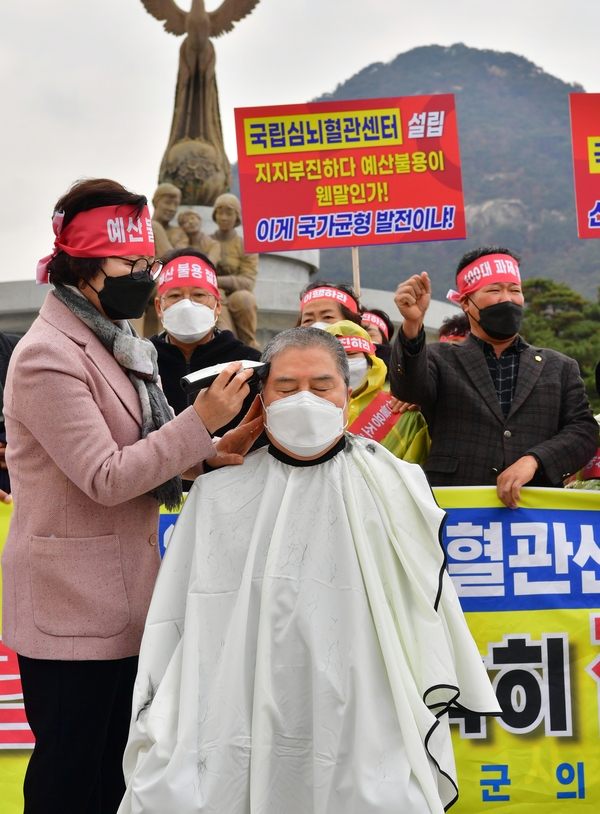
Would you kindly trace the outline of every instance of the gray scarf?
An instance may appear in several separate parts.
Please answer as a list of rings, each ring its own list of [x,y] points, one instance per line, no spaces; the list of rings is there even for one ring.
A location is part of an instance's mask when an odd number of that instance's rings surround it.
[[[173,415],[162,390],[158,385],[157,351],[148,339],[140,338],[130,324],[126,320],[116,324],[104,317],[85,297],[65,285],[57,285],[53,294],[93,331],[100,341],[113,356],[116,362],[124,368],[139,397],[142,411],[142,439],[172,419]],[[180,507],[182,498],[182,476],[177,475],[148,493],[171,511]]]

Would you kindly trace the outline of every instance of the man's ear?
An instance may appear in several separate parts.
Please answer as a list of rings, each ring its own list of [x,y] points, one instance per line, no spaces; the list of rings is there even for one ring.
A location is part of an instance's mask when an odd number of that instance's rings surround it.
[[[215,317],[218,318],[221,313],[222,309],[222,307],[220,301],[217,301],[214,313],[215,313]]]
[[[160,303],[160,298],[156,296],[154,303],[157,314],[160,320],[161,318],[162,320],[163,312]]]
[[[266,409],[263,398],[263,392],[264,391],[260,390],[258,396],[255,398],[259,398],[260,408],[262,417],[264,422],[266,423],[267,413],[266,414]]]
[[[474,315],[469,309],[469,306],[474,305],[474,304],[466,294],[461,296],[460,300],[460,304],[464,312],[467,316],[471,325],[478,324],[478,319]],[[477,308],[475,305],[475,309]]]

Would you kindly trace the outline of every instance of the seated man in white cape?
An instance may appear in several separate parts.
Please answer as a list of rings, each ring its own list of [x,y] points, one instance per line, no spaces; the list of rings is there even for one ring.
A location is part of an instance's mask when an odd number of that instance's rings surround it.
[[[264,350],[263,415],[271,445],[247,456],[243,465],[209,473],[195,482],[178,521],[160,571],[146,624],[133,703],[133,719],[124,765],[128,786],[119,814],[396,814],[441,812],[457,799],[457,783],[447,712],[452,704],[487,715],[501,712],[445,568],[439,532],[444,518],[419,467],[399,460],[376,443],[345,433],[349,374],[346,355],[339,341],[320,329],[296,328],[277,335]]]

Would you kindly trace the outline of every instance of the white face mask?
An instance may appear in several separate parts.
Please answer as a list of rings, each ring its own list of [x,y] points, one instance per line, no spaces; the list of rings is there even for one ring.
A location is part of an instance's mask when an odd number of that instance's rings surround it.
[[[310,325],[305,327],[317,328],[323,330],[324,330],[330,327],[331,323],[321,322],[315,322]]]
[[[347,359],[350,370],[350,380],[349,384],[353,391],[357,391],[364,382],[369,370],[369,364],[367,358],[364,356]]]
[[[167,333],[183,343],[194,343],[205,337],[214,326],[216,320],[214,311],[204,304],[197,304],[186,298],[163,310],[162,324]]]
[[[337,438],[343,434],[345,428],[344,410],[335,406],[332,402],[319,397],[308,391],[302,391],[293,395],[280,399],[265,407],[266,417],[265,426],[273,438],[285,449],[297,456],[308,458],[315,456],[330,447]]]

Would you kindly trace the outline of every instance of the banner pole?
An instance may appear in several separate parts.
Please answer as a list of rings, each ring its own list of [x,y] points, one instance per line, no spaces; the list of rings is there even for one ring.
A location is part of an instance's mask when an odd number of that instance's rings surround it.
[[[352,255],[353,283],[354,292],[360,300],[360,279],[359,256],[359,252],[358,247],[351,247]]]

